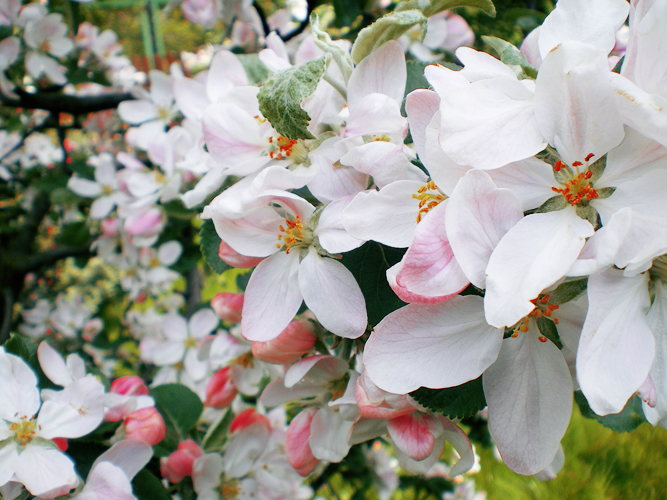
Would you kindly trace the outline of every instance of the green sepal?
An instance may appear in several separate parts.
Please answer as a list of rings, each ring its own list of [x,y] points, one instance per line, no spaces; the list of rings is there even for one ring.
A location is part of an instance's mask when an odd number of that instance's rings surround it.
[[[581,206],[576,206],[575,209],[577,215],[581,218],[590,222],[593,227],[597,229],[599,225],[599,220],[597,211],[592,207],[588,205],[583,205]]]
[[[609,197],[615,192],[617,188],[615,187],[606,187],[604,188],[596,189],[598,195],[598,199],[605,199]]]
[[[581,391],[575,391],[574,396],[581,413],[584,417],[596,420],[604,426],[617,432],[624,433],[633,431],[646,421],[643,410],[641,400],[637,395],[633,395],[620,413],[611,415],[601,416],[595,414],[589,405],[585,397]]]
[[[554,321],[548,318],[543,316],[543,317],[536,318],[536,323],[541,335],[545,337],[553,343],[560,349],[564,347],[558,333],[557,327]]]
[[[202,441],[202,447],[206,453],[207,452],[219,451],[226,441],[229,430],[229,428],[234,417],[234,413],[228,407],[213,424],[208,429]]]
[[[312,95],[325,72],[327,63],[326,57],[322,56],[300,65],[275,74],[261,86],[258,96],[260,112],[271,124],[278,133],[290,139],[315,139],[308,129],[310,115],[300,107],[303,100]]]
[[[561,210],[567,207],[568,203],[563,196],[559,194],[545,201],[540,207],[536,209],[534,213],[546,213]]]
[[[412,9],[413,10],[395,11],[385,15],[360,31],[352,47],[351,53],[354,63],[358,64],[366,57],[386,43],[392,40],[396,40],[415,25],[421,25],[421,41],[425,35],[427,18],[418,10]]]
[[[231,268],[231,267],[219,258],[219,250],[221,243],[221,239],[216,232],[214,224],[212,220],[208,219],[204,221],[200,230],[200,248],[205,261],[213,271],[219,274]]]
[[[592,176],[589,180],[589,182],[594,183],[602,176],[606,167],[607,156],[606,154],[600,158],[593,163],[589,165],[588,170],[592,172]]]
[[[583,293],[586,291],[588,277],[562,282],[557,288],[552,291],[548,292],[549,296],[548,304],[561,305],[576,299]]]
[[[435,412],[441,413],[446,416],[452,419],[461,419],[473,416],[486,407],[486,401],[483,388],[482,376],[475,379],[455,387],[440,389],[430,389],[422,387],[410,393],[410,394],[418,403]]]

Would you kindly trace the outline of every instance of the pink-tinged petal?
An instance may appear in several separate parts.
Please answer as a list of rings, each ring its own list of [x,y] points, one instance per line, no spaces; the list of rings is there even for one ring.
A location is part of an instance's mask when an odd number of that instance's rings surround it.
[[[255,159],[261,156],[263,151],[268,147],[269,143],[262,135],[260,125],[256,119],[239,107],[232,104],[217,103],[209,106],[206,110],[202,119],[204,134],[209,152],[220,164],[233,167],[245,161]],[[266,162],[270,161],[267,155]]]
[[[343,198],[330,202],[321,212],[317,227],[313,233],[318,239],[321,246],[328,252],[334,254],[354,250],[363,244],[364,240],[355,237],[348,233],[343,224],[343,212],[354,198],[356,195],[350,195]]]
[[[437,462],[444,451],[445,443],[445,438],[443,434],[437,439],[435,441],[433,450],[429,456],[423,460],[419,461],[414,460],[401,450],[399,446],[394,446],[394,452],[402,469],[411,474],[426,474],[433,466]]]
[[[244,269],[248,269],[257,266],[263,259],[263,257],[256,258],[254,257],[247,257],[242,255],[235,251],[223,241],[221,241],[218,254],[221,260],[233,267]]]
[[[244,300],[244,293],[225,293],[217,293],[211,301],[211,306],[220,319],[233,324],[240,322],[242,309]]]
[[[310,448],[309,439],[311,433],[310,429],[312,421],[317,409],[313,407],[303,410],[293,419],[288,428],[285,435],[285,450],[289,463],[300,475],[305,477],[313,471],[320,461],[314,457]]]
[[[369,94],[376,93],[384,94],[400,105],[403,99],[407,74],[404,51],[396,41],[390,41],[361,61],[354,70],[348,82],[347,93],[348,105],[352,108],[362,103]]]
[[[67,493],[78,484],[79,480],[74,469],[74,463],[65,455],[55,448],[32,445],[28,445],[20,454],[15,463],[17,481],[22,482],[30,493],[41,498],[46,498],[50,499]]]
[[[498,327],[512,326],[532,311],[535,305],[530,301],[535,299],[541,291],[555,283],[565,275],[576,259],[585,243],[585,238],[593,235],[594,229],[590,223],[578,217],[573,209],[569,207],[564,210],[546,213],[537,213],[524,217],[506,233],[491,256],[487,269],[485,304],[486,317],[489,324]]]
[[[299,257],[298,252],[286,253],[280,252],[262,261],[255,269],[252,274],[246,290],[242,316],[241,328],[243,336],[248,340],[257,341],[268,341],[278,336],[296,315],[303,299],[299,284]]]
[[[377,386],[386,391],[397,394],[406,394],[420,387],[439,388],[458,386],[478,377],[496,360],[504,331],[489,326],[484,319],[482,299],[474,296],[457,296],[442,304],[430,306],[415,304],[409,305],[388,315],[376,326],[364,350],[364,362],[368,375]],[[395,370],[400,365],[406,369]]]
[[[213,57],[206,82],[206,94],[211,102],[216,102],[224,95],[229,92],[234,88],[238,86],[248,85],[248,79],[244,68],[238,57],[230,51],[225,50],[221,50]]]
[[[446,95],[440,94],[441,128],[440,143],[446,154],[456,163],[486,170],[500,167],[509,163],[531,157],[543,149],[547,144],[539,130],[535,119],[532,95],[521,82],[507,78],[500,80],[480,81],[450,92]]]
[[[542,58],[546,58],[549,53],[560,44],[570,40],[574,40],[595,46],[606,55],[612,51],[616,42],[615,37],[616,32],[626,20],[630,5],[624,0],[590,0],[583,3],[576,0],[559,0],[556,7],[546,18],[540,31],[539,40],[539,47]]]
[[[403,267],[396,277],[397,284],[412,293],[429,297],[436,297],[458,293],[468,285],[469,281],[457,262],[449,243],[446,231],[445,216],[448,200],[445,200],[429,212],[418,225],[414,235],[414,240],[402,260]]]
[[[285,386],[289,388],[297,384],[325,386],[332,381],[338,380],[344,376],[347,371],[348,367],[345,361],[337,357],[322,354],[308,357],[297,362],[288,369],[285,376]]]
[[[299,264],[298,281],[302,296],[309,309],[313,312],[320,323],[328,330],[337,335],[347,338],[358,338],[366,331],[367,317],[365,301],[358,284],[350,271],[338,261],[328,258],[323,258],[319,256],[315,248],[311,247],[309,253]]]
[[[475,454],[471,444],[467,436],[463,430],[447,418],[440,417],[440,421],[443,427],[443,436],[454,448],[459,455],[459,460],[453,465],[448,474],[451,479],[467,472],[472,468],[475,462]]]
[[[77,438],[92,432],[102,422],[104,415],[104,387],[94,376],[88,376],[73,382],[60,392],[55,400],[45,401],[40,410],[37,421],[39,427],[38,436],[47,439],[58,437],[67,438]]]
[[[347,439],[353,425],[353,421],[344,420],[336,409],[325,406],[317,411],[311,422],[311,433],[309,437],[309,443],[314,457],[320,460],[326,460],[330,462],[340,462],[347,454],[350,448]]]
[[[141,99],[143,100],[134,100],[121,102],[118,107],[118,112],[122,120],[132,125],[137,125],[151,120],[155,120],[159,118],[155,105],[149,100]]]
[[[200,339],[212,333],[219,324],[219,318],[213,310],[208,308],[204,308],[193,314],[188,323],[188,328],[191,336],[195,338]]]
[[[46,376],[55,384],[64,387],[71,383],[73,380],[62,356],[45,341],[42,341],[39,346],[37,352],[40,365]]]
[[[667,286],[662,280],[654,280],[655,292],[654,301],[646,317],[646,321],[655,338],[655,357],[650,372],[650,376],[653,381],[657,395],[657,404],[653,407],[643,403],[644,412],[648,421],[653,425],[667,426]]]
[[[520,47],[521,52],[525,55],[528,62],[534,67],[538,69],[541,65],[542,59],[539,48],[539,42],[541,27],[539,26],[532,30],[524,39]]]
[[[115,444],[108,450],[98,457],[93,464],[93,468],[98,464],[102,462],[108,462],[121,469],[129,480],[132,480],[137,473],[148,463],[153,455],[153,451],[150,445],[140,440],[125,439]]]
[[[405,108],[409,123],[411,135],[419,156],[421,158],[425,155],[426,139],[426,129],[439,108],[440,99],[434,91],[423,89],[419,89],[412,92],[406,97]]]
[[[532,475],[544,469],[553,461],[569,423],[572,410],[573,391],[569,369],[559,349],[550,341],[540,342],[536,333],[520,333],[518,338],[509,338],[504,341],[497,361],[484,373],[483,384],[488,406],[490,432],[506,465],[519,474]]]
[[[443,430],[442,425],[436,416],[416,412],[406,415],[394,418],[388,421],[388,430],[394,444],[414,460],[420,461],[425,459],[432,453],[436,438],[442,434]]]
[[[621,270],[609,269],[588,278],[589,311],[584,324],[577,355],[577,375],[580,386],[592,409],[600,416],[620,412],[630,398],[644,382],[649,374],[655,351],[655,341],[646,317],[650,303],[648,292],[648,278],[647,273],[625,278]]]
[[[387,280],[389,285],[397,296],[404,302],[408,303],[431,304],[438,304],[445,301],[458,294],[450,294],[441,296],[429,297],[411,292],[405,287],[397,283],[397,277],[403,267],[403,262],[399,262],[386,271]]]
[[[343,225],[348,232],[357,238],[364,240],[373,240],[389,246],[400,248],[408,247],[412,242],[417,223],[417,214],[419,210],[419,200],[413,197],[424,183],[418,181],[402,180],[391,183],[379,191],[373,190],[357,194],[343,212]]]
[[[101,462],[92,468],[89,474],[84,487],[72,500],[132,500],[136,499],[132,491],[132,486],[129,479],[120,468],[109,462]]]
[[[470,170],[460,181],[449,199],[445,217],[448,241],[456,257],[456,261],[472,284],[481,289],[486,288],[486,269],[489,259],[497,244],[512,226],[516,224],[523,216],[521,204],[510,190],[497,188],[487,173],[479,170]]]
[[[255,409],[251,408],[247,408],[239,413],[233,420],[230,426],[230,432],[233,433],[248,429],[255,424],[261,424],[266,430],[270,431],[270,422],[266,416],[257,413]]]
[[[410,402],[406,396],[389,393],[377,387],[365,373],[358,377],[355,389],[355,397],[359,412],[363,418],[378,419],[389,419],[404,415],[415,411],[415,407]]]
[[[344,165],[353,167],[357,170],[373,177],[377,186],[381,188],[395,181],[402,180],[414,180],[426,182],[427,178],[424,173],[410,162],[403,151],[403,145],[382,141],[374,141],[354,148],[343,156],[339,161]]]
[[[569,165],[576,161],[583,162],[586,155],[593,154],[597,159],[622,142],[624,135],[623,122],[615,104],[614,92],[609,81],[610,75],[606,55],[600,49],[577,42],[565,42],[550,53],[544,60],[536,80],[535,101],[535,118],[542,134],[549,143],[557,149],[562,160]]]

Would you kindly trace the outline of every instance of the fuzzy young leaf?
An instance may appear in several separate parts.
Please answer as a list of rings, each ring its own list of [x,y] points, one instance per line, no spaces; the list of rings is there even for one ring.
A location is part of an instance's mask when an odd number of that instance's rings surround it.
[[[272,125],[278,133],[290,139],[313,139],[314,137],[307,129],[310,119],[308,113],[301,108],[301,103],[314,92],[326,69],[326,57],[321,57],[309,61],[297,67],[291,68],[273,75],[261,88],[258,95],[260,112]]]
[[[549,292],[549,304],[561,305],[576,299],[587,290],[587,277],[585,278],[562,282],[555,290]]]
[[[216,231],[213,221],[209,219],[204,221],[200,231],[200,248],[205,261],[211,268],[215,272],[219,274],[231,268],[231,267],[219,258],[219,249],[221,244],[221,240]]]
[[[374,326],[382,320],[389,313],[405,305],[395,294],[387,282],[386,271],[395,264],[399,262],[405,250],[386,247],[375,242],[369,242],[352,251],[344,254],[341,261],[352,273],[360,287],[366,303],[368,319],[369,323]]]
[[[602,425],[620,433],[630,432],[634,430],[646,421],[643,411],[641,399],[637,395],[633,395],[620,413],[604,416],[599,416],[592,411],[585,397],[581,391],[575,391],[575,400],[583,416],[587,418],[594,419],[601,423]]]
[[[563,349],[563,345],[560,339],[557,328],[555,322],[548,318],[544,317],[539,317],[541,318],[536,318],[537,327],[541,335],[545,337],[556,345],[559,349]]]
[[[478,378],[458,386],[444,389],[430,389],[422,387],[411,393],[410,394],[418,403],[435,412],[439,412],[448,417],[461,419],[473,416],[486,407],[486,401],[483,388],[482,379],[482,375]]]
[[[361,30],[354,43],[351,52],[352,58],[355,64],[359,64],[362,60],[387,42],[397,39],[415,25],[421,25],[421,40],[424,37],[426,28],[426,17],[418,10],[413,9],[399,12],[394,12],[387,14],[370,25]]]
[[[237,54],[236,56],[243,66],[248,78],[253,85],[258,85],[266,81],[270,74],[268,68],[262,63],[257,54]]]
[[[537,77],[537,71],[533,66],[529,64],[524,54],[516,47],[510,43],[497,37],[487,36],[482,36],[482,38],[498,55],[503,63],[509,66],[518,66],[522,69],[526,76],[533,78]]]
[[[326,53],[330,53],[333,59],[340,69],[346,82],[348,81],[352,73],[354,66],[350,53],[332,40],[328,33],[324,31],[320,28],[320,22],[318,14],[313,12],[310,17],[310,26],[315,44]]]

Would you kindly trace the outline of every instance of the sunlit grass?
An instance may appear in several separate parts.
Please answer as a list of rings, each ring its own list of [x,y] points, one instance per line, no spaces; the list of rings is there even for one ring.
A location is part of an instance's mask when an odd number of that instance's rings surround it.
[[[667,498],[667,430],[644,424],[632,433],[620,434],[604,427],[596,421],[586,419],[575,409],[570,426],[563,441],[565,456],[565,465],[555,480],[546,483],[514,474],[494,457],[492,450],[477,449],[481,459],[481,472],[474,477],[478,490],[486,490],[488,500],[526,500],[530,499],[549,500],[575,499],[580,500],[643,500]]]

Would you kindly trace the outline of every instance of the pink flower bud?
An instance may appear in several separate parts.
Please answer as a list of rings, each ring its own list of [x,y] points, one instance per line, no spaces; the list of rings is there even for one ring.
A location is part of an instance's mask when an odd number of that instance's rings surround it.
[[[122,376],[114,381],[111,386],[109,392],[125,395],[148,395],[149,391],[143,380],[137,376]]]
[[[106,218],[101,224],[101,230],[104,236],[109,237],[118,235],[119,231],[119,220],[116,218]]]
[[[229,246],[225,242],[221,242],[219,249],[219,258],[229,265],[236,268],[252,268],[259,264],[264,258],[247,257],[238,253]]]
[[[295,362],[303,355],[312,349],[317,338],[315,334],[315,325],[311,321],[305,320],[294,320],[275,338],[267,342],[252,342],[252,352],[255,358],[269,363],[280,364],[287,364]]]
[[[231,323],[237,323],[241,321],[241,316],[244,300],[244,294],[240,293],[218,293],[211,301],[211,306],[214,310],[221,320]]]
[[[161,210],[154,208],[144,213],[128,217],[125,222],[125,229],[127,233],[132,236],[152,236],[159,233],[162,229],[164,224],[164,218]]]
[[[206,397],[205,406],[219,409],[223,409],[230,405],[237,393],[238,392],[231,379],[230,374],[231,367],[227,367],[216,372],[208,383],[206,390]]]
[[[286,432],[285,439],[285,451],[290,465],[302,476],[306,476],[312,472],[320,461],[313,456],[309,441],[311,423],[318,409],[312,407],[303,410],[292,420]]]
[[[243,429],[255,423],[262,423],[266,426],[267,430],[270,430],[270,423],[267,417],[259,414],[252,408],[248,408],[237,415],[231,423],[230,428],[230,434]]]
[[[135,411],[126,417],[124,424],[127,439],[139,439],[153,446],[162,441],[166,436],[166,427],[163,419],[159,412],[153,407],[147,407]]]
[[[180,482],[184,477],[192,475],[192,468],[195,460],[204,454],[201,447],[191,440],[186,440],[179,444],[177,450],[167,457],[160,458],[160,471],[162,476],[174,484]]]

